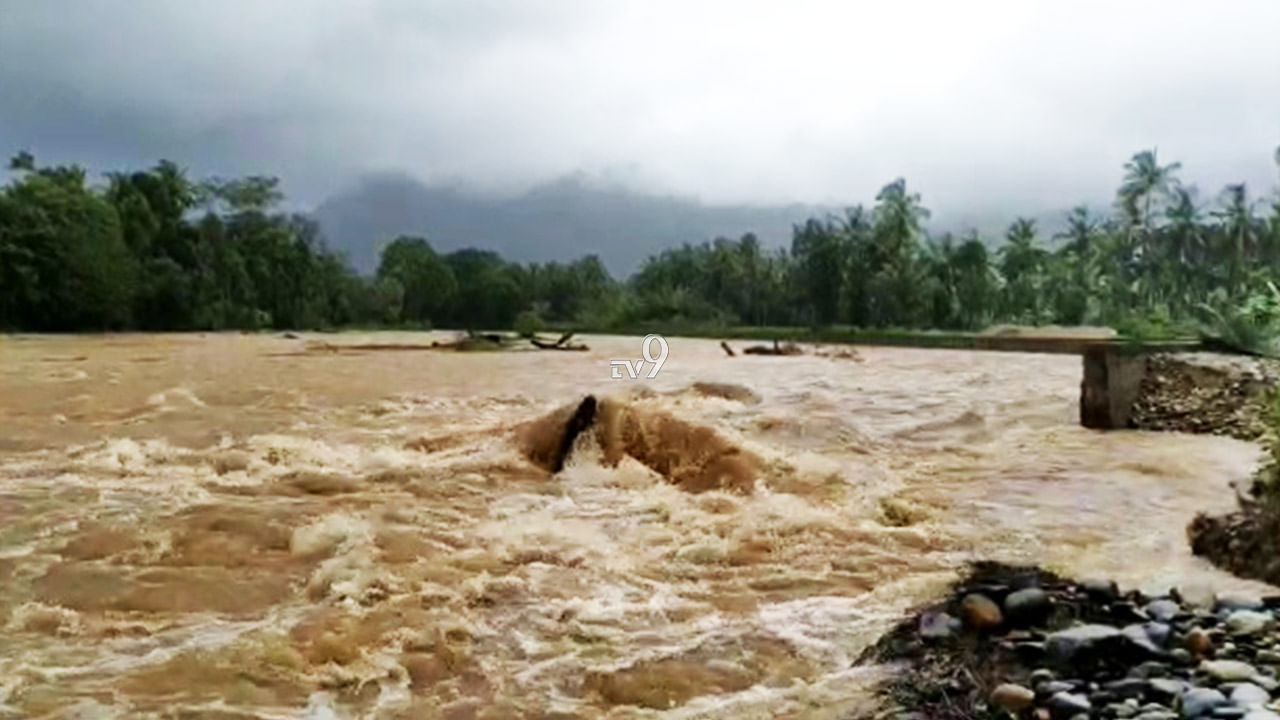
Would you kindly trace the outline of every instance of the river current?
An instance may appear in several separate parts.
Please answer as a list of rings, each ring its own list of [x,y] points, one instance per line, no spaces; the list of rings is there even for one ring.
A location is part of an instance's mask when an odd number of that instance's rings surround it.
[[[1036,564],[1078,577],[1105,577],[1152,592],[1179,586],[1188,595],[1257,588],[1189,555],[1184,527],[1197,511],[1226,512],[1259,457],[1253,444],[1207,436],[1085,430],[1077,425],[1081,359],[1071,356],[858,347],[857,357],[726,357],[715,341],[676,338],[657,378],[612,379],[609,360],[641,357],[639,338],[585,336],[589,352],[456,353],[414,349],[446,334],[370,334],[27,336],[0,337],[0,717],[149,718],[849,718],[875,712],[869,689],[885,668],[854,666],[857,655],[910,609],[936,595],[974,558]],[[551,477],[522,457],[512,429],[590,393],[683,420],[762,458],[767,468],[751,492],[685,492],[639,462],[604,463],[597,447],[582,440],[563,471]],[[728,397],[693,386],[699,382],[741,386]]]

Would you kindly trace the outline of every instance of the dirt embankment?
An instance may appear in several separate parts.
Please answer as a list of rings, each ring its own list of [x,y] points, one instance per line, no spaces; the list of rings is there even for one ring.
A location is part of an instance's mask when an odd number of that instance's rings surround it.
[[[1277,439],[1271,429],[1280,377],[1280,361],[1209,353],[1154,355],[1148,358],[1140,394],[1132,409],[1132,424],[1141,429],[1214,434],[1261,442],[1272,449],[1271,458],[1275,457]],[[1186,529],[1193,552],[1240,576],[1280,584],[1280,488],[1273,458],[1260,467],[1250,492],[1240,495],[1238,511],[1218,516],[1199,514]]]
[[[1132,409],[1131,422],[1137,429],[1215,434],[1256,441],[1265,435],[1274,390],[1280,381],[1280,361],[1258,358],[1207,353],[1154,354],[1148,358],[1139,396]]]

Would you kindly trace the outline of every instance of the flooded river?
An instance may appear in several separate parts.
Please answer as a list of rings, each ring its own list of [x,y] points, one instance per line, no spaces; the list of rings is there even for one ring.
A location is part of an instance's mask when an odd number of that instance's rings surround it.
[[[431,342],[427,333],[304,336],[144,335],[0,338],[0,718],[847,718],[866,714],[877,669],[852,666],[859,653],[909,608],[937,593],[970,558],[1036,563],[1077,576],[1107,576],[1151,591],[1178,585],[1193,593],[1249,587],[1188,554],[1184,526],[1198,510],[1223,511],[1235,505],[1229,483],[1247,478],[1258,455],[1252,444],[1212,437],[1084,430],[1076,424],[1081,362],[1078,357],[881,348],[860,348],[861,361],[814,356],[727,358],[713,340],[670,339],[670,356],[656,379],[610,379],[609,359],[641,357],[637,338],[587,337],[590,352],[443,353],[394,347]],[[767,468],[752,493],[685,493],[639,462],[606,465],[595,446],[582,442],[562,472],[552,477],[527,463],[512,439],[512,428],[588,394],[609,396],[704,427],[763,459]],[[690,389],[697,381],[737,384],[755,393],[731,400]]]

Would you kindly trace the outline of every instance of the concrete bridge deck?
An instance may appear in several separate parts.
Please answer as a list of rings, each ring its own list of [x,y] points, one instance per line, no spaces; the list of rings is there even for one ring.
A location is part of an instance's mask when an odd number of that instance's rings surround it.
[[[1145,342],[1123,339],[1061,336],[1003,335],[975,335],[949,347],[953,349],[969,349],[989,351],[1081,355],[1083,367],[1080,403],[1080,421],[1083,426],[1098,429],[1123,429],[1129,427],[1132,408],[1140,393],[1147,366],[1146,356],[1157,353],[1192,352],[1204,349],[1199,341],[1184,340]],[[886,343],[868,343],[912,346],[910,337],[900,337]],[[938,347],[921,342],[916,347]]]
[[[1095,352],[1111,352],[1135,354],[1145,354],[1175,352],[1192,352],[1202,349],[1202,343],[1192,340],[1180,340],[1149,342],[1109,338],[1086,338],[1063,336],[978,335],[973,338],[973,349],[994,351],[1084,355]]]

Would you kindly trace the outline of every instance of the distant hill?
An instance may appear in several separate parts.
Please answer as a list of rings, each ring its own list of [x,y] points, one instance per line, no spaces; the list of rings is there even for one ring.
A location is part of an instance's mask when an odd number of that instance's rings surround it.
[[[616,277],[628,276],[650,255],[685,242],[696,243],[719,236],[734,237],[754,231],[766,247],[789,245],[792,225],[834,209],[803,205],[769,206],[705,205],[693,199],[644,194],[616,187],[596,186],[575,175],[535,187],[521,195],[505,198],[486,197],[448,186],[429,186],[406,176],[383,175],[367,177],[348,191],[324,201],[313,213],[333,248],[346,252],[357,270],[368,273],[376,269],[381,247],[401,234],[425,236],[441,252],[469,246],[496,250],[509,259],[519,261],[571,260],[587,253],[597,253]]]
[[[683,243],[697,243],[719,236],[735,238],[752,231],[770,248],[790,245],[792,226],[812,217],[844,212],[841,208],[797,204],[768,206],[708,205],[691,198],[646,194],[623,188],[595,184],[578,175],[539,185],[515,197],[492,197],[471,193],[454,186],[430,186],[404,175],[368,176],[352,188],[323,202],[312,212],[333,248],[345,252],[357,270],[367,274],[376,270],[381,247],[399,235],[425,235],[437,250],[446,252],[467,246],[496,250],[508,259],[524,262],[574,259],[588,253],[598,254],[617,278],[627,277],[650,255]],[[959,236],[974,227],[990,247],[1000,246],[1014,213],[980,212],[936,214],[928,229],[935,237],[947,229]],[[1065,210],[1032,212],[1042,242],[1056,247],[1052,235],[1064,227]]]

